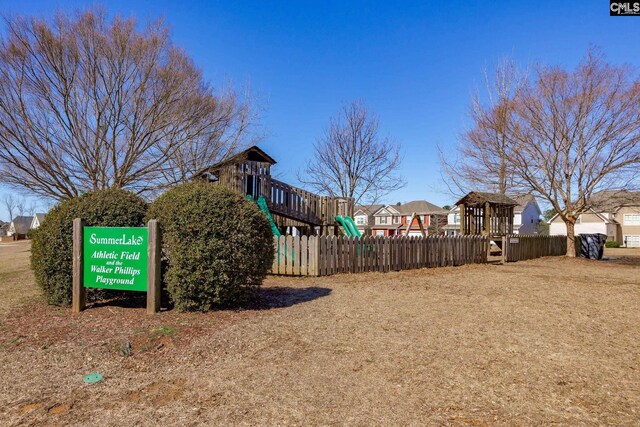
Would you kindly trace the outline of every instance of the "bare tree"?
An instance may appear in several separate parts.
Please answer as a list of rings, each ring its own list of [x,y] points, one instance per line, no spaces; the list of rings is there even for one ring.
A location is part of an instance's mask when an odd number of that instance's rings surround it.
[[[570,72],[557,67],[538,66],[534,77],[517,94],[508,127],[507,157],[516,174],[531,191],[547,200],[566,225],[568,239],[567,256],[575,256],[575,223],[580,214],[590,209],[596,199],[595,194],[604,190],[615,191],[636,188],[640,181],[640,82],[630,67],[609,65],[596,51],[590,51],[575,70]]]
[[[24,198],[19,198],[21,199],[17,199],[15,207],[18,216],[24,216],[27,210],[27,206],[26,199]]]
[[[256,144],[265,137],[259,125],[261,116],[257,107],[258,103],[249,90],[245,91],[242,98],[229,84],[217,97],[217,105],[210,118],[211,122],[207,131],[179,146],[168,159],[169,167],[163,170],[165,181],[169,184],[188,181],[192,177],[193,173],[218,162],[242,149]]]
[[[520,71],[512,59],[506,58],[499,62],[492,73],[485,69],[484,74],[485,94],[478,92],[472,96],[470,115],[473,127],[462,135],[454,151],[439,148],[439,155],[444,181],[453,195],[460,196],[472,190],[505,193],[517,184],[518,178],[510,165],[506,155],[507,147],[510,142],[507,136],[508,122],[513,106],[513,98],[524,81],[526,74]]]
[[[150,23],[140,32],[134,19],[117,18],[110,22],[103,12],[88,11],[72,17],[59,14],[50,22],[33,18],[19,18],[6,21],[6,36],[0,44],[0,181],[13,187],[58,200],[76,196],[81,192],[113,187],[130,189],[141,193],[163,187],[184,179],[197,160],[223,155],[244,139],[249,117],[247,105],[231,92],[218,96],[184,52],[171,44],[167,28],[162,22]]]
[[[36,213],[38,209],[38,204],[35,200],[30,200],[26,205],[25,209],[25,213],[29,216],[34,216]]]
[[[401,160],[399,145],[394,143],[388,138],[380,136],[379,121],[376,115],[371,112],[359,101],[355,101],[343,107],[336,118],[332,118],[324,136],[314,144],[314,158],[308,163],[304,172],[298,176],[299,180],[320,192],[334,196],[354,198],[356,203],[375,203],[383,196],[405,185],[404,181],[397,173]]]
[[[18,200],[14,198],[12,194],[6,194],[3,199],[3,204],[9,216],[9,221],[12,221],[14,219],[14,215],[16,211],[17,205]]]

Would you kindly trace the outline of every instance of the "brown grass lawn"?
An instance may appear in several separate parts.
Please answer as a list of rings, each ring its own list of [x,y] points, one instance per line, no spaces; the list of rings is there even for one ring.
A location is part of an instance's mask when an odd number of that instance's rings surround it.
[[[33,284],[33,277],[29,265],[30,245],[30,241],[19,241],[11,243],[0,243],[0,316],[4,315],[12,309],[36,298],[39,294],[38,290]]]
[[[627,425],[640,425],[640,250],[609,250],[612,260],[602,262],[551,258],[505,265],[483,265],[381,274],[343,275],[318,279],[268,278],[263,294],[263,309],[193,314],[166,312],[151,317],[144,314],[145,309],[103,305],[72,316],[67,309],[48,307],[30,296],[36,293],[26,266],[27,246],[0,247],[0,290],[2,294],[0,321],[0,425],[364,425]],[[92,385],[83,384],[82,375],[101,371],[105,381]],[[124,357],[118,353],[127,340],[132,344],[132,356]]]

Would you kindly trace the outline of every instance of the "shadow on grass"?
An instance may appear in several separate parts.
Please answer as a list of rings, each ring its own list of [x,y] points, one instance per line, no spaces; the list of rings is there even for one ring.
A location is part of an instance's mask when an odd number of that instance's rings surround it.
[[[276,308],[286,308],[294,305],[311,301],[327,296],[331,293],[331,289],[327,288],[313,286],[304,288],[282,287],[274,287],[264,288],[259,291],[258,298],[250,308],[256,310],[266,310]]]
[[[331,289],[316,286],[303,288],[285,287],[278,287],[261,288],[253,301],[243,306],[220,307],[215,310],[267,310],[277,308],[285,308],[311,301],[327,296],[331,293]],[[146,308],[146,293],[142,292],[93,291],[94,295],[88,295],[88,305],[94,308],[103,307],[136,308]],[[162,311],[170,311],[174,308],[167,303],[163,295]]]

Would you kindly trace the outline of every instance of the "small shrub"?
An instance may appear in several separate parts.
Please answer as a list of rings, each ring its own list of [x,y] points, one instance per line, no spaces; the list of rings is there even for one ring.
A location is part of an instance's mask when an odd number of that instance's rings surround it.
[[[128,191],[117,189],[112,189],[87,193],[79,197],[72,198],[57,205],[49,212],[38,229],[34,230],[32,244],[31,263],[37,283],[43,290],[47,300],[50,304],[61,305],[69,305],[71,301],[72,271],[73,220],[78,217],[84,219],[87,226],[111,226],[115,227],[136,226],[142,226],[146,212],[147,203],[138,196]]]
[[[608,248],[620,248],[620,243],[616,241],[606,241],[605,243],[605,247]]]
[[[215,185],[203,183],[187,183],[169,190],[150,205],[148,219],[158,219],[162,233],[163,251],[166,263],[163,276],[163,281],[177,309],[187,311],[204,311],[216,308],[242,305],[250,301],[260,286],[273,260],[273,244],[272,233],[267,219],[257,206],[238,193]]]

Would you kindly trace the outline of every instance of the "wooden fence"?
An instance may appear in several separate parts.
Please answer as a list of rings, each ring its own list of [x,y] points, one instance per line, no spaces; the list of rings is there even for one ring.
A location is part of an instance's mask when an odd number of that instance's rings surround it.
[[[454,266],[466,264],[487,262],[489,243],[488,238],[479,236],[466,236],[392,237],[380,237],[366,236],[361,238],[340,236],[283,236],[273,238],[276,251],[271,273],[282,275],[322,276],[340,273],[381,272],[434,267]]]
[[[511,262],[536,258],[547,256],[562,256],[566,254],[567,242],[566,236],[527,235],[519,235],[508,235],[503,238],[503,260],[507,262]]]

